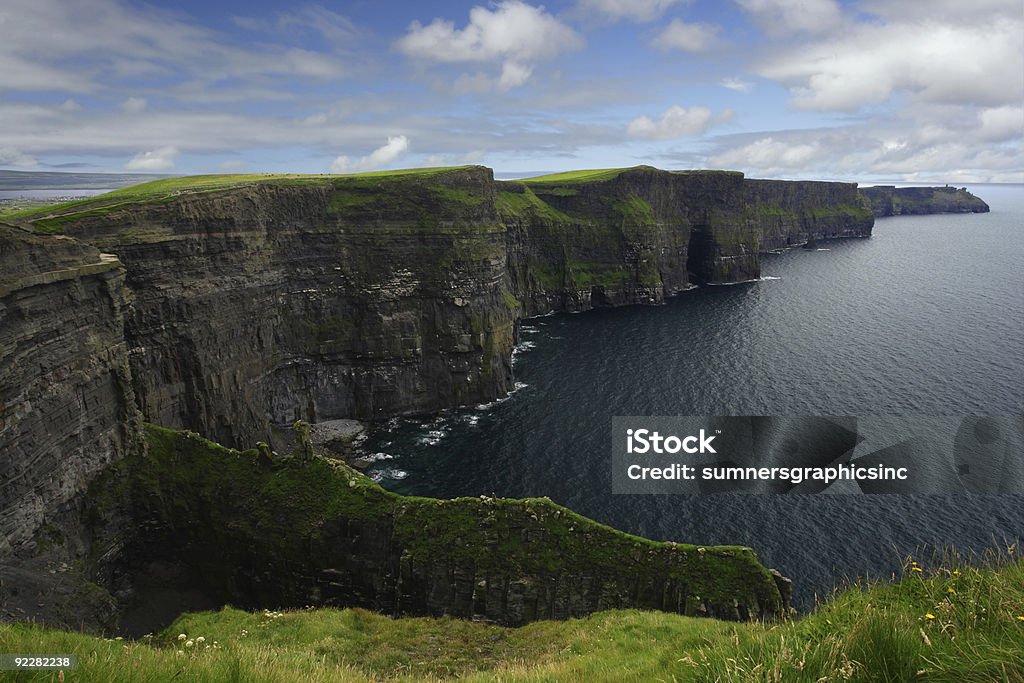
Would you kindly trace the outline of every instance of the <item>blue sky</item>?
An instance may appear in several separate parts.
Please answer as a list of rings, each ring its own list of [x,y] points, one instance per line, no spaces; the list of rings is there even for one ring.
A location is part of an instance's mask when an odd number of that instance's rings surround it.
[[[503,175],[646,164],[667,168],[729,168],[760,177],[949,182],[1024,182],[1024,9],[1019,0],[862,0],[566,0],[562,2],[361,2],[280,3],[251,1],[146,3],[111,0],[5,0],[0,7],[0,169],[168,172],[350,172],[383,168],[480,163]]]

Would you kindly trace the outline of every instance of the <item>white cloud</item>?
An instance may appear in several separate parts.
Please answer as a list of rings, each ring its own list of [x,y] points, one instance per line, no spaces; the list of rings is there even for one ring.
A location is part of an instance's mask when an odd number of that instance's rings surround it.
[[[726,136],[713,141],[715,149],[707,158],[708,166],[741,170],[752,176],[769,177],[796,177],[816,179],[862,179],[873,178],[914,182],[968,179],[978,182],[1024,182],[1024,153],[1018,137],[996,145],[984,139],[991,133],[977,123],[986,115],[966,115],[954,107],[938,113],[913,111],[896,121],[871,121],[835,128],[806,129]],[[1010,113],[1000,111],[988,119],[1000,119]]]
[[[388,138],[386,144],[374,150],[366,156],[355,159],[345,156],[339,156],[332,162],[330,169],[332,173],[349,173],[379,169],[397,160],[405,155],[409,148],[409,140],[404,134]]]
[[[504,62],[498,84],[499,90],[504,91],[523,85],[529,78],[532,74],[534,68],[514,62]]]
[[[309,5],[299,9],[278,14],[273,20],[244,16],[233,17],[233,22],[238,26],[247,30],[268,34],[277,37],[285,33],[302,40],[308,34],[318,34],[331,43],[337,45],[351,44],[360,38],[360,31],[349,18],[317,5]]]
[[[710,162],[715,168],[765,171],[769,174],[803,169],[822,152],[816,141],[809,144],[794,144],[789,141],[777,140],[772,137],[766,137],[736,148],[728,150],[711,158]]]
[[[735,0],[739,5],[750,14],[756,23],[769,35],[778,36],[800,33],[823,34],[833,30],[839,25],[842,19],[841,8],[836,0]]]
[[[979,137],[987,141],[1000,142],[1021,138],[1024,134],[1024,107],[1018,106],[1005,106],[996,108],[984,109],[979,115],[980,126],[978,130]]]
[[[135,114],[143,112],[147,106],[147,99],[133,96],[128,98],[122,103],[121,107],[124,112],[131,114]]]
[[[500,62],[504,65],[498,83],[500,89],[508,89],[525,83],[535,63],[582,46],[582,40],[576,32],[539,7],[535,7],[516,0],[506,0],[489,9],[477,6],[470,9],[469,22],[463,29],[457,29],[453,23],[439,18],[424,26],[418,22],[412,22],[407,33],[395,44],[399,50],[411,57],[445,63],[478,62]]]
[[[752,87],[753,83],[734,77],[724,78],[720,83],[721,87],[740,92],[744,92],[748,90]]]
[[[691,52],[701,52],[709,49],[717,44],[719,27],[702,23],[686,23],[678,19],[673,19],[670,23],[652,42],[655,47],[666,50],[676,49]]]
[[[874,23],[851,26],[839,36],[805,45],[797,45],[757,67],[760,74],[790,86],[796,106],[807,109],[854,111],[865,105],[881,103],[897,92],[909,92],[923,101],[934,103],[996,106],[1016,104],[1024,100],[1024,52],[1021,41],[1024,30],[1024,21],[1019,17],[1015,20],[982,18],[972,23],[939,23],[929,18],[919,21],[878,25]]]
[[[689,0],[577,0],[577,9],[583,13],[597,13],[615,21],[623,19],[641,23],[653,21],[661,16],[671,6]]]
[[[457,166],[481,163],[485,156],[484,150],[473,150],[463,154],[435,154],[426,156],[423,160],[423,166],[430,167]]]
[[[733,110],[725,110],[716,117],[709,108],[702,106],[695,106],[687,108],[675,105],[668,109],[655,121],[645,115],[634,119],[627,126],[627,136],[634,138],[656,140],[663,140],[704,133],[714,123],[723,123],[731,120],[734,114]]]
[[[268,41],[256,46],[235,43],[226,35],[153,6],[133,7],[129,3],[106,0],[77,0],[73,4],[60,0],[5,0],[0,5],[0,88],[24,92],[57,91],[69,93],[110,91],[110,83],[133,78],[160,76],[164,90],[178,83],[197,83],[208,86],[231,78],[240,81],[288,78],[333,79],[347,73],[336,53],[293,48]]]
[[[32,168],[38,166],[38,160],[32,156],[13,148],[0,146],[0,166],[11,166],[25,168]]]
[[[124,165],[125,170],[144,172],[152,172],[168,170],[174,167],[176,157],[179,155],[179,150],[173,146],[166,146],[143,152],[137,155]]]

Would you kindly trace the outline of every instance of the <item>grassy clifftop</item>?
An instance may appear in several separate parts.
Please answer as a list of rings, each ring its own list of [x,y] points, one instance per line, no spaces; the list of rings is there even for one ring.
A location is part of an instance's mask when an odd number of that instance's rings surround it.
[[[517,629],[451,619],[392,619],[361,610],[316,610],[245,612],[233,609],[185,615],[163,632],[136,642],[109,640],[26,625],[0,625],[0,651],[9,652],[75,653],[81,663],[65,680],[113,683],[143,680],[220,681],[433,681],[457,678],[469,681],[664,681],[808,683],[826,681],[1016,682],[1024,680],[1024,561],[1006,551],[988,568],[969,567],[950,560],[932,568],[908,561],[901,581],[845,590],[807,617],[785,624],[733,623],[636,610],[608,611],[577,620],[537,622]],[[11,674],[11,681],[57,681],[53,672]]]
[[[4,213],[0,217],[6,221],[29,225],[41,232],[59,232],[58,226],[78,219],[97,216],[134,205],[167,203],[181,196],[239,188],[256,185],[319,185],[362,186],[390,181],[422,181],[442,174],[474,168],[470,166],[409,169],[338,175],[322,174],[219,174],[167,178],[133,185],[88,198]]]

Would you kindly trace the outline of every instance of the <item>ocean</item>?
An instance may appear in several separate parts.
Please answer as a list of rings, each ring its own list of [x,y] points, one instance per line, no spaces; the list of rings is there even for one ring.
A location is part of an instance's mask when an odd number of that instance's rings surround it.
[[[924,559],[948,546],[969,554],[1024,535],[1024,495],[613,495],[611,488],[610,418],[616,415],[1020,415],[1024,407],[1024,187],[987,185],[970,188],[993,207],[990,214],[914,216],[877,219],[872,238],[823,241],[817,251],[797,250],[763,256],[762,281],[694,289],[658,307],[636,306],[525,319],[515,356],[516,392],[493,404],[446,411],[438,416],[396,419],[374,426],[364,446],[373,461],[367,472],[387,488],[402,493],[442,497],[485,494],[514,497],[545,496],[605,524],[650,538],[704,544],[739,544],[753,547],[763,562],[793,579],[795,605],[804,610],[850,579],[894,576],[907,556]]]

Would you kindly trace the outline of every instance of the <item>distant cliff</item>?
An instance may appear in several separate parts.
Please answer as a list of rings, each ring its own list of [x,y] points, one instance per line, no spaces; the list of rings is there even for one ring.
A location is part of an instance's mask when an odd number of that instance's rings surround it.
[[[859,192],[867,201],[874,216],[881,217],[900,215],[917,215],[947,213],[982,213],[989,212],[990,208],[983,200],[968,192],[966,188],[942,187],[915,187],[876,186],[860,188]]]

